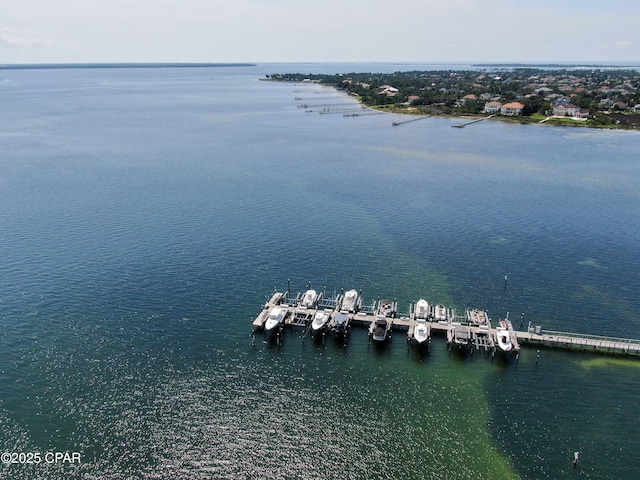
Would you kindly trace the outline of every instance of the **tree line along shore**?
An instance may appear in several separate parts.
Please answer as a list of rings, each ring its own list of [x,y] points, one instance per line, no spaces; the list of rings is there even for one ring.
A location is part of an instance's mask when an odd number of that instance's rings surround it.
[[[266,75],[267,80],[314,83],[335,87],[357,97],[361,103],[372,108],[397,113],[444,115],[492,115],[497,118],[527,123],[545,122],[549,124],[613,128],[640,129],[640,70],[596,68],[551,70],[527,67],[508,69],[417,71],[386,73],[310,74],[291,73]]]

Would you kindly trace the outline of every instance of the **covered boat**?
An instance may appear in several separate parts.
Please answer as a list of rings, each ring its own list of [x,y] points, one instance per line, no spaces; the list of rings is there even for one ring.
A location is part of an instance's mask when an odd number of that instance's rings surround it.
[[[347,314],[343,313],[337,313],[331,321],[330,325],[332,333],[337,337],[345,336],[347,332],[348,328],[348,324],[349,318]]]
[[[389,333],[391,326],[391,322],[387,320],[384,316],[378,315],[375,321],[372,325],[372,339],[377,342],[384,342],[388,339]]]

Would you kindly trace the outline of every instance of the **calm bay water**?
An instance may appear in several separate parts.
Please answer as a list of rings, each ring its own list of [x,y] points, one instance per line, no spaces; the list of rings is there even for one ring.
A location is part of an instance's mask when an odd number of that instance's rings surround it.
[[[267,65],[241,68],[26,70],[0,72],[0,272],[0,447],[3,452],[80,452],[82,464],[1,465],[0,478],[382,478],[634,478],[640,467],[639,361],[544,350],[537,365],[535,350],[524,349],[517,364],[476,354],[465,359],[448,353],[443,339],[435,337],[431,354],[424,358],[409,349],[399,333],[386,351],[370,348],[364,331],[353,331],[348,347],[300,340],[298,331],[287,331],[281,348],[259,340],[252,348],[250,323],[274,288],[304,290],[308,281],[318,289],[358,288],[366,299],[396,297],[402,311],[419,298],[454,306],[486,309],[492,317],[524,318],[549,329],[640,338],[640,251],[640,134],[482,122],[464,129],[452,129],[450,119],[431,118],[393,128],[387,115],[351,117],[305,113],[293,98],[300,95],[309,103],[333,103],[344,96],[327,88],[257,81],[266,74],[294,71],[371,71],[413,69],[378,65]],[[579,469],[572,470],[573,451],[582,451]]]

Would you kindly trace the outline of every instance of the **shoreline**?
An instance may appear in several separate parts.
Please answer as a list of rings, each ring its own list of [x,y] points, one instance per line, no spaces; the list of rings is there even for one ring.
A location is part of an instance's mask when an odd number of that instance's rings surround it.
[[[610,125],[598,125],[588,124],[588,119],[577,119],[570,117],[547,116],[542,118],[538,117],[531,118],[531,116],[507,116],[492,114],[459,114],[445,113],[437,110],[429,111],[413,107],[412,111],[402,108],[398,108],[397,105],[368,105],[358,98],[358,103],[363,107],[381,113],[410,116],[426,116],[456,119],[481,120],[489,120],[526,125],[536,125],[562,127],[577,128],[589,128],[601,130],[614,130],[635,131],[640,132],[640,126]],[[338,91],[342,89],[331,87]]]
[[[378,73],[301,74],[295,73],[266,75],[266,80],[327,86],[342,91],[357,99],[362,106],[381,112],[409,115],[431,115],[455,118],[486,118],[495,113],[492,119],[523,124],[543,123],[547,125],[605,129],[640,130],[640,70],[553,70],[529,68],[514,68],[510,70],[437,70]]]

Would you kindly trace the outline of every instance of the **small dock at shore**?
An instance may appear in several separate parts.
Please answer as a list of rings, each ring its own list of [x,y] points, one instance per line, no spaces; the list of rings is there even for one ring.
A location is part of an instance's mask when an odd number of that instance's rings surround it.
[[[276,336],[279,344],[283,328],[296,327],[303,329],[303,339],[317,330],[325,334],[337,333],[346,340],[351,327],[364,327],[372,339],[376,339],[376,328],[384,324],[386,329],[381,337],[386,344],[390,340],[392,332],[405,332],[406,341],[415,346],[430,348],[432,334],[445,337],[450,351],[455,349],[467,353],[479,350],[489,353],[492,357],[499,353],[518,359],[522,345],[534,348],[558,348],[596,353],[640,357],[640,340],[608,337],[575,333],[548,331],[529,323],[526,331],[516,331],[508,317],[494,322],[483,309],[468,309],[460,316],[454,308],[431,304],[422,299],[410,305],[407,313],[399,313],[396,300],[378,299],[366,305],[360,292],[352,290],[328,296],[325,291],[319,293],[311,290],[310,285],[306,292],[292,295],[289,289],[285,292],[275,292],[252,322],[254,332],[261,330]],[[275,327],[267,324],[276,316],[278,321]],[[341,327],[334,332],[334,327],[338,322]]]

